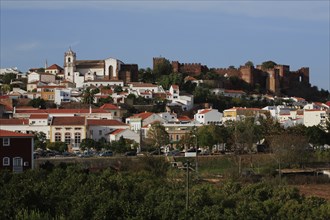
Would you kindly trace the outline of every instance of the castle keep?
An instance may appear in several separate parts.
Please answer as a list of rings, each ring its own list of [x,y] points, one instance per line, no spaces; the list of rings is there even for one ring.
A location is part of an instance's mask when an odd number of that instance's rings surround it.
[[[263,65],[258,65],[255,67],[252,65],[244,65],[237,68],[213,68],[209,69],[206,65],[203,65],[199,63],[181,63],[178,61],[173,61],[171,62],[173,73],[182,73],[187,74],[193,76],[197,76],[203,73],[212,72],[220,75],[226,77],[237,77],[241,79],[247,83],[253,86],[258,85],[263,88],[275,94],[280,93],[281,89],[286,89],[298,82],[303,83],[309,85],[309,67],[303,67],[295,71],[291,71],[289,65],[278,65],[276,64],[271,67],[264,68]],[[166,59],[162,57],[158,58],[153,58],[153,68],[158,65],[166,61]]]

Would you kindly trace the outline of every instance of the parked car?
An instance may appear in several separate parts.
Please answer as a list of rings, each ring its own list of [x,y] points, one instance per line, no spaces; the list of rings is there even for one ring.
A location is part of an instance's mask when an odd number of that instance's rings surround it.
[[[169,152],[168,151],[167,156],[178,156],[182,153],[178,150],[174,150]]]
[[[100,152],[99,156],[104,157],[113,156],[113,152],[111,151],[106,151],[101,153]]]
[[[124,155],[127,156],[136,156],[137,155],[136,151],[128,151],[127,153],[126,151]]]
[[[91,157],[93,156],[93,154],[89,152],[84,152],[84,153],[77,155],[82,158]]]

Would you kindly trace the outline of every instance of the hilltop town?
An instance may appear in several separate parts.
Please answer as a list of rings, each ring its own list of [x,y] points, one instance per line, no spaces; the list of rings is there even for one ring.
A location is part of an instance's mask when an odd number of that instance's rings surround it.
[[[272,61],[268,61],[256,66],[250,61],[237,68],[231,66],[227,68],[211,68],[198,63],[181,63],[177,61],[170,61],[163,57],[153,58],[153,68],[139,69],[137,64],[127,64],[115,58],[109,58],[102,60],[79,60],[77,54],[70,48],[64,55],[63,69],[59,64],[46,65],[42,68],[32,68],[25,74],[16,69],[1,69],[0,130],[43,136],[42,143],[36,142],[38,148],[81,153],[86,149],[101,150],[107,148],[121,152],[132,150],[136,152],[156,150],[158,147],[163,152],[177,149],[186,151],[197,146],[187,141],[210,125],[229,129],[233,124],[253,120],[256,125],[266,126],[270,123],[280,129],[288,129],[297,127],[314,128],[325,137],[315,141],[314,146],[324,146],[329,143],[328,133],[329,129],[329,92],[312,87],[309,81],[310,75],[308,66],[292,72],[289,65],[279,65]],[[234,151],[238,144],[229,137],[214,138],[213,142],[198,140],[199,150],[207,152]],[[256,151],[258,146],[268,147],[265,141],[267,134],[254,138],[250,151],[242,144],[241,152]],[[157,142],[158,137],[154,133],[159,128],[166,137],[163,142]]]

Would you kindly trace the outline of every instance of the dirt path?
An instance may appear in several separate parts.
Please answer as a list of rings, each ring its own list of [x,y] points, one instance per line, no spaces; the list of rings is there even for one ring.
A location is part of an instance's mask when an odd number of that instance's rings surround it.
[[[305,185],[294,185],[294,187],[297,187],[300,191],[300,192],[308,197],[309,196],[315,196],[327,199],[328,200],[330,200],[330,184],[307,184]]]

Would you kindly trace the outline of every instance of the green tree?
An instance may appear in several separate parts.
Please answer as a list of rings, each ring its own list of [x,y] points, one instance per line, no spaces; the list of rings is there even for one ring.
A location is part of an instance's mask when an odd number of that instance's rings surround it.
[[[14,73],[5,73],[7,74],[3,75],[1,79],[2,79],[2,83],[4,84],[8,84],[8,85],[13,81],[11,80],[15,80],[16,78],[16,74]]]
[[[11,92],[11,86],[8,84],[4,84],[2,85],[1,86],[1,90],[3,94],[7,94],[10,90]]]
[[[156,78],[160,78],[158,77],[165,75],[170,75],[168,74],[172,73],[172,66],[169,60],[165,59],[164,58],[163,62],[160,62],[154,66],[153,72],[156,76]]]
[[[156,123],[152,124],[148,132],[147,142],[148,142],[157,149],[159,149],[159,154],[160,152],[161,147],[162,147],[168,144],[169,144],[169,135],[166,131],[164,126],[159,123]]]
[[[303,166],[309,159],[308,154],[309,154],[308,150],[309,146],[307,138],[305,136],[290,134],[283,134],[279,135],[276,135],[272,136],[270,144],[271,149],[273,153],[274,157],[279,164],[279,165],[283,164],[287,164],[288,166],[295,165]]]
[[[64,152],[68,150],[67,144],[64,142],[51,142],[47,141],[46,145],[47,149],[48,149],[60,152]]]
[[[252,61],[247,61],[245,64],[245,66],[252,66],[253,68],[254,65]]]
[[[46,107],[46,101],[43,99],[39,97],[38,98],[30,100],[28,104],[29,105],[35,108],[45,109]]]
[[[87,150],[87,149],[89,150],[93,148],[97,145],[97,143],[94,139],[88,138],[84,139],[83,139],[80,144],[80,148],[83,150]]]
[[[36,132],[34,135],[34,148],[36,149],[40,148],[41,149],[46,149],[47,142],[46,135],[44,132]]]
[[[93,91],[90,87],[88,87],[84,90],[83,95],[82,103],[83,102],[85,104],[90,104],[94,103],[94,100],[95,96],[94,98],[95,93]]]
[[[116,85],[114,88],[114,91],[115,93],[119,93],[123,91],[122,87],[120,85]]]
[[[273,67],[278,64],[274,63],[276,62],[271,61],[267,61],[263,62],[261,66],[263,70],[275,68]]]

